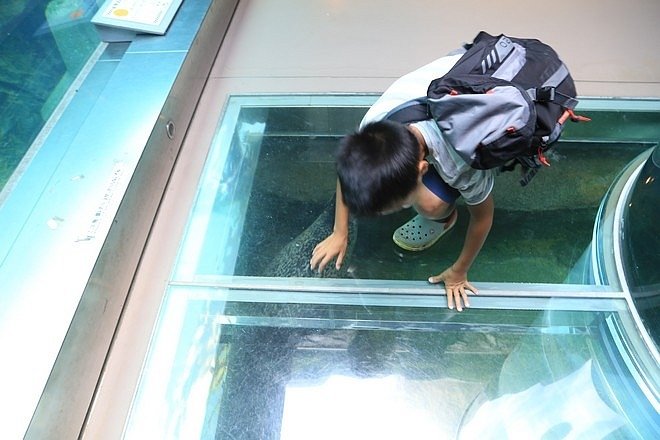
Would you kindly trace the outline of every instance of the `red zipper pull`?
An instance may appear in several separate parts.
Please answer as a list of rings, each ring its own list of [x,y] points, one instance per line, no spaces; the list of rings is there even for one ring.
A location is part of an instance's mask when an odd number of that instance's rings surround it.
[[[550,167],[551,165],[549,161],[545,155],[544,154],[540,147],[539,146],[538,153],[538,158],[542,165],[543,164],[545,166]]]

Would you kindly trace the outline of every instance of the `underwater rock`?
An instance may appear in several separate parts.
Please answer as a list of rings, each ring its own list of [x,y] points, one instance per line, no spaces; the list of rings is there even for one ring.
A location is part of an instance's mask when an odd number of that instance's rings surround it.
[[[290,381],[296,347],[305,342],[308,335],[320,336],[321,330],[313,328],[290,328],[285,325],[262,326],[238,326],[231,334],[231,349],[227,350],[226,371],[218,406],[219,410],[216,438],[251,438],[269,440],[279,438],[286,387]],[[328,265],[322,274],[309,268],[313,248],[333,231],[335,204],[334,196],[312,224],[280,250],[266,269],[264,275],[270,277],[327,277],[346,278],[348,274],[347,264],[338,272],[333,264]],[[224,311],[237,316],[256,316],[266,320],[278,317],[292,319],[307,317],[309,305],[294,303],[289,304],[271,303],[265,300],[251,303],[240,302],[228,305],[233,309]],[[347,259],[355,243],[357,231],[356,221],[352,219],[349,226],[349,246],[347,253]]]
[[[337,278],[349,278],[348,264],[346,264],[350,257],[357,237],[357,222],[354,217],[350,219],[349,228],[349,242],[344,264],[340,270],[336,270],[334,260],[327,265],[323,273],[311,270],[310,261],[314,247],[332,233],[334,223],[335,199],[334,194],[331,200],[313,223],[280,251],[266,269],[264,276],[275,277],[314,277]]]

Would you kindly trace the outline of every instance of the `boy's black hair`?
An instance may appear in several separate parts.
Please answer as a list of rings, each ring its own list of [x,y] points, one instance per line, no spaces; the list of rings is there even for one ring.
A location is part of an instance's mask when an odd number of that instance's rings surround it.
[[[420,158],[420,147],[418,141],[405,125],[389,121],[378,121],[366,125],[361,129],[344,137],[340,143],[337,155],[336,165],[343,198],[351,213],[364,216],[371,216],[382,212],[391,207],[392,203],[406,198],[416,188],[418,177],[418,165]]]

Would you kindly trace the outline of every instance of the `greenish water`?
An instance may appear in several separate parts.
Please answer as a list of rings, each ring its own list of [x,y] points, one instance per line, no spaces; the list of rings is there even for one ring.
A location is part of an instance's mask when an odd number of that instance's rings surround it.
[[[600,201],[617,174],[629,161],[649,146],[642,143],[595,143],[559,143],[551,168],[543,169],[527,187],[519,187],[516,172],[505,173],[497,178],[494,194],[496,210],[494,224],[489,237],[470,273],[472,281],[507,282],[562,283],[591,241],[593,224]],[[260,276],[278,251],[310,225],[324,208],[334,192],[335,177],[332,154],[338,138],[278,137],[265,137],[262,144],[244,229],[236,274]],[[346,263],[351,266],[351,276],[366,279],[423,280],[449,266],[460,252],[469,216],[465,206],[459,206],[459,220],[453,231],[428,250],[417,253],[402,251],[391,240],[392,232],[415,214],[410,210],[378,218],[360,219],[353,255]]]
[[[2,189],[14,171],[99,42],[94,30],[89,21],[97,7],[94,0],[4,0],[0,6],[0,189]]]

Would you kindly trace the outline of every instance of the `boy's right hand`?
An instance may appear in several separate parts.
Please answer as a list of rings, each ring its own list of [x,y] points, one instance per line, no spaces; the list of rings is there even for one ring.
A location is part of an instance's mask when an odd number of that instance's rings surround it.
[[[336,257],[336,262],[335,266],[338,271],[340,269],[346,254],[348,243],[348,239],[347,235],[334,232],[314,248],[310,262],[311,269],[315,271],[317,267],[320,274],[330,262]]]

